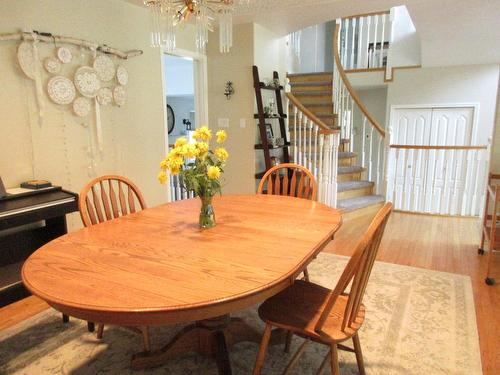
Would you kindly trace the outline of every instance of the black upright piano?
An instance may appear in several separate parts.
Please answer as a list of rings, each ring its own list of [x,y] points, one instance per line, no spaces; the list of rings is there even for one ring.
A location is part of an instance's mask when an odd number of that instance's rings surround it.
[[[21,280],[21,268],[24,261],[37,249],[49,241],[67,233],[67,227],[66,214],[73,212],[78,210],[78,195],[57,187],[48,190],[36,191],[0,198],[0,307],[7,305],[30,295]]]

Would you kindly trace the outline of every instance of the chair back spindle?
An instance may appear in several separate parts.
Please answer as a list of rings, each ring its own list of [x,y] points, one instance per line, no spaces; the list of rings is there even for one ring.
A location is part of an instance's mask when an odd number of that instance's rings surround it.
[[[137,202],[141,210],[147,207],[141,192],[133,182],[123,176],[113,175],[106,175],[94,179],[87,184],[81,191],[79,197],[79,210],[83,224],[87,227],[93,225],[125,215],[137,212]]]
[[[329,315],[338,297],[344,294],[348,294],[348,298],[345,310],[341,329],[344,331],[346,327],[351,327],[358,315],[366,288],[377,254],[386,224],[392,209],[392,203],[387,202],[379,211],[373,220],[362,238],[357,245],[354,253],[350,259],[336,286],[332,291],[322,313],[315,326],[315,331],[319,332]],[[345,292],[351,281],[352,283],[349,293]]]
[[[266,193],[270,195],[282,195],[300,198],[315,200],[317,192],[317,185],[313,175],[307,168],[293,163],[284,163],[271,168],[265,173],[260,182],[257,193],[260,194]]]

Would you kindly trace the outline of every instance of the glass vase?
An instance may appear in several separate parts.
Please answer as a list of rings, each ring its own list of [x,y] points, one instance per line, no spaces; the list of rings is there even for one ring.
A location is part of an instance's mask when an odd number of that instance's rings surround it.
[[[212,203],[213,196],[200,196],[202,203],[200,212],[199,217],[199,227],[203,229],[211,228],[216,225],[215,214],[214,209]]]

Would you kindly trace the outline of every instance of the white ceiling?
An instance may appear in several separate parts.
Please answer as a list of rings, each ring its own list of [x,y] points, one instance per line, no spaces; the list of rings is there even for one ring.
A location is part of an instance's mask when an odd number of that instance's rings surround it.
[[[345,16],[389,9],[393,6],[406,5],[421,39],[422,66],[440,66],[496,63],[500,63],[500,0],[250,0],[250,7],[238,6],[235,23],[256,22],[280,35],[284,35],[302,28]],[[123,0],[138,5],[143,7],[143,0]]]

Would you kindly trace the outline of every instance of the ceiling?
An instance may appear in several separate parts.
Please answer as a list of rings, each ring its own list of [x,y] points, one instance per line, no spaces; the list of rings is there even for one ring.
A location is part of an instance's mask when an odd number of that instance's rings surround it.
[[[279,35],[284,35],[302,28],[345,16],[389,9],[393,6],[406,5],[421,40],[422,66],[437,66],[500,63],[500,29],[497,24],[500,17],[500,0],[250,0],[250,7],[238,6],[234,21],[235,23],[254,22],[258,23]],[[138,5],[143,7],[143,0],[123,0]]]

